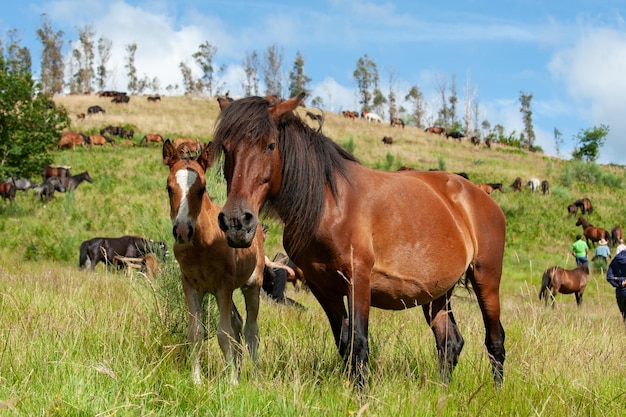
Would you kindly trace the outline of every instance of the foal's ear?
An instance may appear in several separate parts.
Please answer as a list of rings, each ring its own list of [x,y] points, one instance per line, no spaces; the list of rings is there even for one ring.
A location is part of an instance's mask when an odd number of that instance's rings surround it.
[[[304,99],[306,95],[305,91],[301,93],[294,97],[284,101],[274,106],[270,107],[269,111],[271,116],[275,119],[279,119],[283,115],[296,109]]]
[[[205,172],[212,165],[214,158],[214,147],[212,142],[207,142],[203,147],[201,152],[198,156],[196,160]]]
[[[163,164],[170,166],[177,162],[180,158],[177,151],[169,139],[166,139],[163,145]]]

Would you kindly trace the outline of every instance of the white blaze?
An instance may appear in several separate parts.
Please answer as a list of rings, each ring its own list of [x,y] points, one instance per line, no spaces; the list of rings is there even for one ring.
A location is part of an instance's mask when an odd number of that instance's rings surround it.
[[[189,215],[188,196],[190,188],[194,184],[197,179],[197,173],[189,170],[184,169],[176,172],[176,181],[180,188],[181,188],[182,196],[180,204],[176,218],[176,220],[181,220],[187,218]]]

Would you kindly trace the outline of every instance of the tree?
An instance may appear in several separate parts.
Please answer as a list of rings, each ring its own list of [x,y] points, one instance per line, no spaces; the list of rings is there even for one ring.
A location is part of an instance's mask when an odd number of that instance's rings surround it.
[[[535,135],[532,120],[532,115],[531,102],[534,94],[527,94],[520,91],[520,97],[519,99],[521,104],[520,109],[524,126],[525,140],[521,143],[529,148],[527,149],[534,149]]]
[[[137,43],[132,43],[125,46],[128,54],[126,58],[127,63],[124,65],[127,70],[128,82],[128,87],[129,93],[136,93],[139,88],[139,80],[137,74],[137,69],[135,65],[135,56],[137,48]]]
[[[394,90],[395,84],[396,73],[394,67],[389,67],[389,91],[387,99],[388,101],[389,115],[390,121],[397,117],[397,112],[398,114],[396,95]]]
[[[70,120],[65,110],[55,108],[48,94],[37,94],[41,89],[41,85],[36,85],[29,70],[22,65],[13,65],[4,55],[0,56],[0,178],[13,177],[33,177],[41,172],[42,167],[52,162],[52,157],[48,150],[55,146],[60,136],[60,131],[70,126]]]
[[[97,78],[96,82],[99,90],[102,91],[105,89],[107,79],[108,79],[107,63],[111,56],[111,52],[112,44],[111,40],[104,37],[100,37],[98,41],[98,53],[99,63],[97,67]]]
[[[372,92],[377,89],[379,77],[378,71],[376,63],[365,54],[364,56],[358,59],[356,68],[353,75],[357,84],[357,93],[362,112],[364,111],[368,112],[372,110],[372,103],[376,93]]]
[[[289,74],[289,97],[294,97],[300,93],[305,92],[307,96],[310,94],[310,90],[307,87],[311,80],[311,78],[306,75],[304,71],[304,58],[298,50],[291,72]]]
[[[440,74],[437,81],[436,85],[436,89],[441,97],[441,107],[438,113],[438,121],[444,128],[448,128],[449,124],[448,122],[449,118],[449,110],[446,98],[446,79],[444,74]]]
[[[409,93],[405,96],[405,100],[408,101],[413,102],[413,117],[417,128],[423,128],[423,121],[425,113],[424,103],[423,98],[423,94],[417,86],[413,86],[409,91]]]
[[[595,162],[599,156],[600,149],[604,144],[609,131],[609,127],[605,125],[600,125],[600,127],[596,127],[585,129],[581,129],[574,137],[577,141],[577,145],[572,153],[572,157],[577,160],[584,160],[588,162]]]
[[[73,76],[75,82],[76,92],[84,94],[93,92],[94,68],[94,41],[95,33],[92,27],[88,25],[78,29],[79,37],[79,47],[72,50],[72,57],[75,63],[75,67],[78,71]]]
[[[456,77],[453,73],[450,89],[450,96],[448,100],[450,104],[448,108],[448,118],[449,116],[448,124],[450,126],[456,123],[457,119],[456,108],[458,100],[456,88]]]
[[[560,149],[562,144],[563,144],[562,134],[555,126],[554,130],[554,134],[555,148],[557,156],[560,156]]]
[[[213,61],[218,48],[206,41],[199,46],[199,50],[195,53],[192,56],[200,67],[203,74],[197,84],[201,92],[204,90],[208,91],[209,96],[213,96],[214,86],[214,79],[215,73]]]
[[[283,52],[282,48],[275,44],[268,47],[264,54],[264,63],[263,67],[264,79],[266,86],[266,95],[273,96],[282,97],[282,91],[283,87],[282,78],[282,72]]]
[[[191,69],[186,63],[182,62],[179,65],[183,78],[184,94],[188,95],[200,92],[198,83],[194,78]]]
[[[245,75],[245,79],[241,81],[244,92],[245,96],[259,95],[259,70],[260,66],[258,54],[255,50],[251,52],[246,52],[246,56],[243,65]]]
[[[63,40],[63,31],[54,32],[46,15],[43,13],[43,27],[37,30],[37,34],[42,44],[41,69],[40,80],[42,91],[47,94],[52,95],[61,93],[63,89],[64,68],[64,64],[62,52]]]
[[[20,42],[21,40],[17,29],[9,29],[7,33],[8,42],[6,47],[2,46],[0,41],[0,52],[5,55],[8,67],[15,68],[19,67],[31,73],[32,73],[31,67],[32,61],[30,52],[28,48],[20,46]]]

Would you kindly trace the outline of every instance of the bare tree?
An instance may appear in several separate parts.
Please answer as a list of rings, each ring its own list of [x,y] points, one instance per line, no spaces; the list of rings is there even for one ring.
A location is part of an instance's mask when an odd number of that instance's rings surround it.
[[[126,44],[126,50],[128,54],[126,57],[126,61],[125,68],[127,69],[128,83],[128,87],[129,93],[136,93],[139,88],[139,80],[137,74],[137,69],[135,65],[135,56],[137,48],[137,43]]]
[[[95,56],[94,51],[94,41],[95,33],[93,27],[87,25],[81,28],[78,28],[79,40],[79,47],[73,49],[72,54],[77,72],[73,76],[76,82],[76,85],[78,92],[84,94],[93,92],[94,68],[94,60]]]
[[[260,66],[259,59],[258,55],[256,51],[251,51],[253,52],[246,51],[246,55],[243,64],[244,71],[245,77],[242,81],[242,86],[244,91],[244,95],[246,96],[259,95],[259,70]]]
[[[64,68],[64,64],[62,52],[63,40],[63,31],[54,32],[51,26],[47,15],[43,14],[43,21],[42,28],[37,30],[37,34],[42,44],[41,71],[40,80],[43,92],[52,95],[61,93],[63,89]]]
[[[454,125],[457,120],[457,108],[456,108],[458,100],[456,88],[456,77],[454,73],[452,76],[450,88],[450,96],[448,100],[450,104],[448,110],[448,115],[449,117],[448,122],[450,126]]]
[[[282,97],[282,88],[283,90],[282,76],[283,49],[275,44],[268,47],[264,54],[263,69],[264,79],[266,86],[266,95]]]
[[[4,60],[7,67],[15,70],[24,71],[32,74],[31,65],[32,67],[32,61],[30,51],[27,47],[20,46],[21,42],[20,34],[17,29],[11,29],[7,31],[8,43],[6,47],[3,47],[0,39],[0,52],[4,54]]]
[[[395,67],[391,66],[389,69],[389,91],[387,99],[388,103],[389,114],[390,120],[396,117],[398,112],[396,94],[394,90],[395,85],[396,81],[396,72]]]
[[[209,96],[213,96],[215,71],[213,63],[214,58],[217,52],[217,48],[207,41],[199,45],[199,50],[192,55],[196,62],[200,67],[202,74],[201,78],[197,83],[200,91],[207,90]]]
[[[440,96],[441,100],[441,107],[438,113],[438,118],[442,127],[448,127],[449,112],[446,97],[446,78],[444,74],[440,74],[436,83],[436,89]]]
[[[179,65],[183,78],[184,94],[188,95],[189,94],[194,94],[200,92],[200,87],[197,82],[193,75],[191,68],[185,63],[181,62]]]
[[[101,91],[105,89],[106,84],[108,77],[107,64],[111,56],[112,41],[102,36],[98,40],[98,56],[99,62],[97,68],[97,78],[96,82],[99,90]]]
[[[557,156],[560,156],[560,150],[563,143],[562,133],[555,126],[554,130],[554,134],[555,148]]]

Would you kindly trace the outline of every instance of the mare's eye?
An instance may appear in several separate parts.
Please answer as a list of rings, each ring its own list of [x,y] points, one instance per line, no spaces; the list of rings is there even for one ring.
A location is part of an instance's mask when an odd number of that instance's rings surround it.
[[[273,152],[276,146],[276,143],[273,142],[268,145],[267,150],[271,152],[272,150]]]

